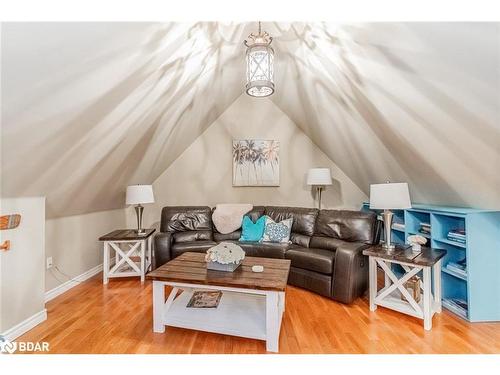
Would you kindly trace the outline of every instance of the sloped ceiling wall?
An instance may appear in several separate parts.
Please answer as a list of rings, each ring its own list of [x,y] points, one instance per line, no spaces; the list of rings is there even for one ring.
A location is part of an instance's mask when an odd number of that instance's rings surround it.
[[[367,194],[370,183],[390,181],[409,181],[413,202],[500,208],[500,24],[489,23],[388,23],[347,25],[294,23],[285,27],[275,24],[277,57],[276,82],[278,89],[272,99],[356,183]]]
[[[2,192],[4,196],[47,195],[47,217],[53,217],[123,207],[125,187],[129,184],[151,182],[241,94],[244,83],[244,67],[241,63],[243,50],[242,40],[247,33],[244,25],[224,25],[212,23],[178,24],[108,23],[12,23],[2,25],[2,84],[3,167]]]
[[[132,183],[151,183],[243,92],[245,73],[243,39],[255,28],[254,24],[197,23],[191,24],[97,23],[2,24],[2,184],[4,196],[47,195],[47,217],[53,217],[123,207],[125,185]],[[271,99],[367,194],[370,183],[388,180],[409,182],[414,201],[431,203],[500,208],[500,29],[499,24],[429,23],[408,24],[390,23],[341,25],[318,23],[264,23],[264,28],[275,37],[277,91]]]

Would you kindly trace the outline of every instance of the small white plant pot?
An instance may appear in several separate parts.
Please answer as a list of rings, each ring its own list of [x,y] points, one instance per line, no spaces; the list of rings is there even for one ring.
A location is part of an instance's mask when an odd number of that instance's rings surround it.
[[[421,245],[417,243],[413,243],[411,246],[413,252],[420,252],[421,250]]]

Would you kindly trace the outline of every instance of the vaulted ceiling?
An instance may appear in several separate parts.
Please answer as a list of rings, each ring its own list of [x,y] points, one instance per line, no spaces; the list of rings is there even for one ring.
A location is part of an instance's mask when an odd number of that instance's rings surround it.
[[[47,195],[47,216],[52,217],[123,207],[123,189],[127,184],[153,182],[243,91],[245,73],[243,41],[256,24],[229,24],[200,22],[191,24],[165,23],[2,23],[2,196]],[[270,99],[282,109],[363,191],[368,192],[369,184],[388,180],[410,182],[413,200],[428,203],[500,208],[500,27],[498,23],[386,23],[364,24],[296,23],[264,23],[264,28],[274,36],[276,92]]]

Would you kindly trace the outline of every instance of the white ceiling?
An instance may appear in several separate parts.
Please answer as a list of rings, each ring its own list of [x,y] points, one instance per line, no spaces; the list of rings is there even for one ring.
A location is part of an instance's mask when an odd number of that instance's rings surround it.
[[[199,23],[191,24],[165,23],[2,23],[2,196],[47,195],[47,217],[63,216],[123,206],[123,192],[126,184],[152,182],[243,92],[245,75],[243,39],[255,28],[254,24]],[[374,24],[264,23],[264,28],[274,36],[273,45],[276,51],[276,93],[270,98],[367,194],[370,183],[385,181],[410,181],[413,201],[500,209],[500,25],[491,23],[382,23]]]

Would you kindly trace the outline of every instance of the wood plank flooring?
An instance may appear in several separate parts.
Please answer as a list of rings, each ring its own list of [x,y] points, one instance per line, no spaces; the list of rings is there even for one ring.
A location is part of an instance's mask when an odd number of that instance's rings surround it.
[[[249,354],[266,353],[264,341],[255,340],[169,327],[164,334],[152,333],[152,282],[146,281],[142,286],[138,279],[112,279],[106,287],[102,283],[102,276],[98,275],[51,301],[47,305],[49,319],[21,337],[17,341],[49,341],[51,353],[234,353]],[[359,299],[353,304],[347,306],[298,288],[287,286],[286,308],[280,335],[280,353],[296,354],[305,353],[500,353],[500,323],[469,323],[445,311],[434,316],[432,331],[424,331],[421,320],[379,307],[376,312],[369,312],[367,299]]]

